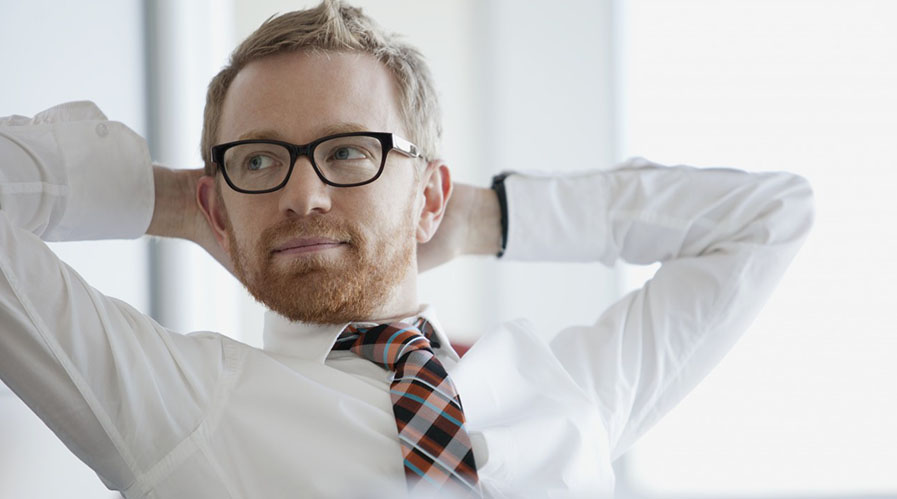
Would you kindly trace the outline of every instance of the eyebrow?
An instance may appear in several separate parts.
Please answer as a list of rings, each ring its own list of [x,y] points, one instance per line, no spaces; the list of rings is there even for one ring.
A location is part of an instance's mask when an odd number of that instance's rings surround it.
[[[247,140],[264,139],[283,140],[283,136],[277,131],[273,129],[260,129],[258,130],[252,130],[245,133],[240,136],[237,140]]]
[[[353,132],[366,131],[369,129],[361,124],[350,122],[338,122],[324,127],[317,130],[315,138],[336,134]],[[241,135],[237,140],[247,140],[264,139],[288,141],[282,133],[274,129],[267,128],[263,129],[251,130]]]

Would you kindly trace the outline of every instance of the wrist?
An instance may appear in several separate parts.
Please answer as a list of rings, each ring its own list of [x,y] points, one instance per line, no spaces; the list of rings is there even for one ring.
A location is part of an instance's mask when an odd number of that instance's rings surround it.
[[[495,255],[500,253],[502,249],[502,215],[498,196],[495,190],[488,188],[479,188],[476,192],[476,200],[469,215],[467,241],[464,253],[475,255]]]
[[[507,171],[496,175],[493,178],[491,188],[495,193],[499,207],[500,225],[500,244],[499,249],[496,253],[496,257],[500,258],[504,255],[506,247],[508,235],[508,208],[505,187],[505,180],[512,172]]]
[[[158,236],[180,238],[193,240],[196,230],[194,226],[195,220],[194,212],[198,212],[195,200],[196,184],[202,170],[178,170],[170,169],[160,165],[153,165],[153,172],[155,191],[155,200],[153,216],[146,234]]]

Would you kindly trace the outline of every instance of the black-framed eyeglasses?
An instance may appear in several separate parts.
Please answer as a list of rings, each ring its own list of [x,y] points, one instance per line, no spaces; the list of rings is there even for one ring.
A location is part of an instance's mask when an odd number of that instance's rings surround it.
[[[308,157],[317,176],[326,184],[337,187],[351,187],[364,185],[373,182],[381,175],[389,152],[394,149],[411,158],[421,158],[418,147],[393,133],[368,131],[335,134],[319,138],[305,145],[298,145],[278,140],[256,139],[242,140],[215,145],[211,149],[211,157],[221,170],[228,185],[236,191],[244,193],[265,193],[279,190],[286,184],[299,157],[304,155]]]

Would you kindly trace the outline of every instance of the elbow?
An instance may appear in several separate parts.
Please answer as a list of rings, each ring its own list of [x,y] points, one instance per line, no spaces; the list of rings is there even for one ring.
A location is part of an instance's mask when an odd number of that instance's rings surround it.
[[[815,198],[813,189],[809,181],[804,177],[793,174],[787,174],[782,191],[776,203],[778,207],[773,215],[778,233],[775,238],[780,240],[800,243],[806,238],[814,224],[815,218]]]
[[[762,195],[764,200],[758,203],[759,210],[751,223],[747,225],[739,240],[772,249],[777,248],[789,253],[802,245],[814,224],[815,210],[814,193],[811,185],[806,178],[790,173],[778,172],[764,178],[765,187],[758,190],[757,194]]]
[[[755,211],[750,217],[750,222],[745,225],[728,241],[737,247],[753,251],[761,247],[789,252],[801,246],[808,235],[814,223],[815,213],[814,193],[810,182],[802,176],[784,172],[777,172],[759,175],[751,196]]]

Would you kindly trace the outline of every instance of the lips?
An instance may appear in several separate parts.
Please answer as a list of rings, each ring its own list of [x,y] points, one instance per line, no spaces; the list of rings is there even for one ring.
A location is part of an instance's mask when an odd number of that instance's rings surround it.
[[[338,246],[347,243],[336,239],[322,237],[303,237],[301,238],[293,238],[278,245],[271,251],[274,253],[312,251],[319,249],[325,249]]]

